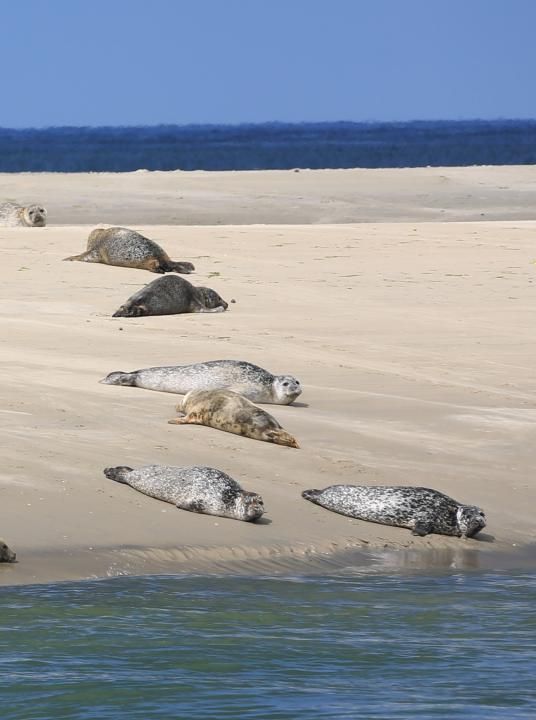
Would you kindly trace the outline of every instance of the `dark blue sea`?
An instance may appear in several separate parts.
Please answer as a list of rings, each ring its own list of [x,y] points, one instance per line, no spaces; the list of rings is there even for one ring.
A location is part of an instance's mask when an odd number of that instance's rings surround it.
[[[171,577],[125,578],[0,589],[0,717],[4,720],[167,720],[179,719],[310,720],[362,719],[367,720],[442,720],[476,718],[484,720],[533,720],[536,716],[536,574],[523,572],[480,572],[303,578]]]
[[[0,129],[0,172],[40,171],[63,172],[158,170],[234,170],[316,168],[366,168],[529,164],[536,163],[536,120],[506,120],[476,121],[432,121],[365,123],[342,122],[293,124],[279,123],[229,125],[165,125],[150,127],[62,127],[42,129]]]

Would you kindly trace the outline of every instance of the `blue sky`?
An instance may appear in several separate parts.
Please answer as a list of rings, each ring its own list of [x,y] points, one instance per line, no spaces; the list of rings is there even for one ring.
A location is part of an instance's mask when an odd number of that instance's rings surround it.
[[[40,127],[54,125],[148,125],[163,123],[229,123],[275,121],[456,119],[469,118],[536,118],[536,29],[536,0],[7,0],[0,7],[1,36],[0,49],[1,84],[0,121],[1,127]]]

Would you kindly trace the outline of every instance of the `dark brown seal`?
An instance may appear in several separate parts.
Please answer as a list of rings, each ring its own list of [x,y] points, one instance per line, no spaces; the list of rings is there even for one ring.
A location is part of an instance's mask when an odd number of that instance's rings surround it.
[[[174,275],[157,279],[147,285],[133,295],[114,313],[113,317],[138,317],[142,316],[193,313],[224,312],[229,306],[213,289],[200,286],[194,286],[184,278]]]

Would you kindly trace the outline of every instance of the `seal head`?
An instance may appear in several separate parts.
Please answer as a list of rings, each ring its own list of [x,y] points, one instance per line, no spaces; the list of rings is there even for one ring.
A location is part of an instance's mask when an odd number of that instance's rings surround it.
[[[272,384],[273,400],[274,404],[291,404],[303,392],[299,381],[291,375],[281,375],[279,376],[275,376]]]
[[[457,526],[459,531],[459,537],[471,538],[477,535],[486,525],[485,513],[479,508],[475,506],[465,505],[460,505],[456,513]]]
[[[42,227],[46,226],[47,212],[45,208],[39,205],[31,205],[25,208],[24,207],[23,219],[25,224],[30,227]]]
[[[12,563],[16,562],[16,553],[12,551],[4,541],[0,538],[0,562]]]

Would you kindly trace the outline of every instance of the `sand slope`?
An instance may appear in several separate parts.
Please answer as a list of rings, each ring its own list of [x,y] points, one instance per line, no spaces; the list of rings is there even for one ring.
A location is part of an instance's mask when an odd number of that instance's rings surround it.
[[[1,534],[19,554],[19,564],[0,567],[0,583],[199,568],[216,570],[230,566],[267,570],[279,559],[303,555],[305,563],[321,553],[353,547],[426,548],[459,552],[463,541],[436,536],[416,538],[405,530],[350,520],[301,500],[301,489],[339,483],[408,484],[431,486],[486,509],[489,524],[479,540],[463,542],[463,552],[510,548],[534,541],[536,393],[534,317],[536,222],[396,223],[300,226],[200,227],[135,226],[164,246],[172,258],[195,262],[194,283],[212,285],[231,304],[228,313],[112,320],[111,313],[137,289],[156,277],[143,271],[60,261],[84,248],[88,227],[0,228],[2,337],[0,347],[1,419],[4,449],[0,478]],[[305,388],[297,407],[266,406],[300,442],[301,450],[275,446],[203,427],[167,425],[179,396],[100,384],[96,381],[110,371],[221,358],[247,359],[278,373],[295,373]],[[233,475],[244,487],[262,493],[268,512],[261,524],[249,524],[183,512],[105,479],[101,469],[114,464],[152,464],[210,464]]]

